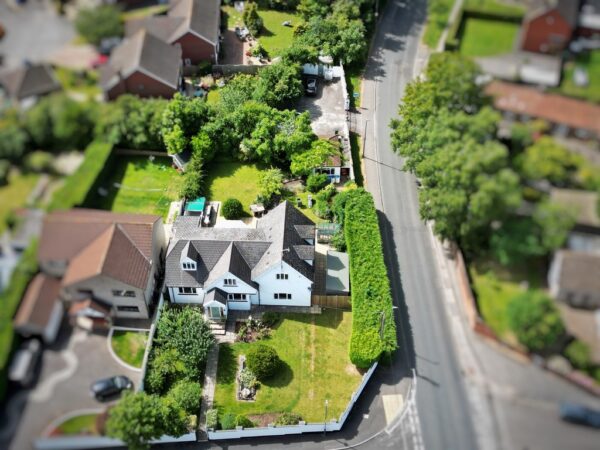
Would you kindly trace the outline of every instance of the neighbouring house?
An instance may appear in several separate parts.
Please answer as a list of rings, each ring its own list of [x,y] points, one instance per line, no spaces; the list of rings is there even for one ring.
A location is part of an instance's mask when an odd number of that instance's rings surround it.
[[[558,56],[541,54],[530,52],[518,51],[502,55],[486,57],[476,58],[476,61],[485,73],[502,80],[520,82],[551,87],[555,87],[560,84],[562,71],[562,59]]]
[[[600,308],[600,266],[600,255],[566,250],[561,250],[555,253],[548,275],[548,281],[551,295],[560,302],[567,304],[572,307],[586,309],[595,309]]]
[[[349,170],[343,167],[343,160],[341,155],[338,151],[338,153],[332,156],[321,166],[317,168],[313,169],[313,172],[319,174],[326,174],[328,178],[329,182],[340,183],[343,174],[346,179],[349,175]]]
[[[41,273],[38,273],[29,284],[25,293],[13,322],[14,328],[17,333],[24,337],[40,336],[46,344],[50,344],[54,342],[58,334],[64,313],[64,308],[60,298],[61,280],[57,278]]]
[[[315,225],[287,201],[282,203],[256,222],[256,228],[202,228],[200,218],[193,216],[181,216],[177,218],[173,230],[174,235],[167,252],[165,283],[171,302],[199,304],[203,305],[207,318],[214,320],[226,319],[229,310],[248,310],[257,305],[310,307],[314,273],[315,244],[314,239]]]
[[[529,52],[546,53],[559,53],[567,48],[577,26],[579,15],[580,0],[547,0],[539,2],[538,7],[534,7],[525,17],[523,21],[521,40],[521,49]]]
[[[141,97],[158,97],[171,98],[179,89],[182,77],[181,47],[177,45],[172,46],[144,30],[139,30],[138,32],[124,40],[111,54],[109,61],[100,68],[100,84],[106,98],[112,100],[126,93],[135,94]]]
[[[578,21],[577,35],[586,38],[596,40],[600,40],[600,0],[583,0]]]
[[[36,334],[51,336],[56,315],[62,316],[63,307],[76,324],[89,329],[108,324],[114,319],[147,319],[160,291],[160,281],[163,271],[163,260],[166,242],[162,219],[158,216],[135,214],[120,214],[104,211],[81,209],[52,212],[44,218],[37,256],[41,273],[30,283],[16,316],[15,328],[25,335]]]
[[[553,127],[553,131],[556,135],[565,136],[572,134],[576,137],[582,139],[600,138],[600,106],[555,94],[548,94],[534,88],[501,81],[492,81],[485,89],[486,94],[494,97],[494,107],[502,113],[505,120],[512,121],[527,121],[533,119],[542,119],[546,121]]]
[[[4,97],[6,101],[11,104],[26,109],[34,105],[40,97],[60,90],[61,86],[55,77],[53,69],[49,66],[44,64],[32,64],[27,62],[16,68],[5,69],[0,72],[0,100]]]
[[[185,66],[198,64],[203,61],[217,63],[220,45],[220,27],[221,21],[220,0],[172,0],[167,14],[128,21],[125,30],[126,36],[131,36],[143,29],[154,35],[169,44],[175,45],[179,44],[182,50],[182,56]]]

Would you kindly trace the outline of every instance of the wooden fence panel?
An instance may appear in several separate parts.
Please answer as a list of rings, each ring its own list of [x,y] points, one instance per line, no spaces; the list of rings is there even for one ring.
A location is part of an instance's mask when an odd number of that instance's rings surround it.
[[[351,309],[351,297],[347,296],[337,295],[338,296],[330,295],[312,295],[312,304],[317,305],[322,307],[326,307],[340,309]]]

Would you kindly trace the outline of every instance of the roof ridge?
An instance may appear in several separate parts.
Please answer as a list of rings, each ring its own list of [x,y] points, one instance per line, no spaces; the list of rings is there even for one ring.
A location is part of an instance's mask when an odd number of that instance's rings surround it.
[[[102,273],[104,268],[107,256],[113,241],[117,226],[117,225],[113,224],[107,229],[110,230],[110,236],[106,250],[106,251],[103,252],[99,270],[101,274]]]

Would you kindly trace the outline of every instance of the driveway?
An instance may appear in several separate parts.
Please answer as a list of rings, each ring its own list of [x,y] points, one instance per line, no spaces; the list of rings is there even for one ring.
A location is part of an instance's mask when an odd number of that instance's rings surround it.
[[[336,133],[336,129],[340,134],[346,121],[347,114],[344,108],[343,86],[340,80],[325,82],[322,78],[318,78],[318,89],[316,97],[303,96],[298,102],[297,109],[302,112],[308,111],[311,117],[311,125],[313,130],[317,136],[325,138],[332,138]]]
[[[101,408],[104,404],[97,401],[89,395],[89,388],[92,382],[100,378],[121,374],[125,375],[132,379],[137,388],[142,373],[129,370],[117,363],[108,351],[106,334],[91,334],[64,324],[56,344],[45,350],[39,380],[33,390],[13,393],[0,420],[0,448],[8,448],[18,450],[28,450],[33,448],[33,442],[52,421],[69,412],[80,409],[93,408]]]
[[[58,15],[50,0],[31,0],[21,6],[16,6],[12,0],[0,0],[0,21],[6,30],[6,34],[0,42],[0,55],[4,55],[4,66],[10,66],[17,65],[25,59],[33,61],[42,61],[47,59],[49,55],[73,40],[76,34],[71,23],[65,17]]]

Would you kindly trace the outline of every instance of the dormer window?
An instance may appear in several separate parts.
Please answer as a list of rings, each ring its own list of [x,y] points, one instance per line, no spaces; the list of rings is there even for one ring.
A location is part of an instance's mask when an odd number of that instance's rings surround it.
[[[276,275],[276,279],[279,280],[288,280],[289,275],[286,273],[277,273]]]
[[[226,278],[223,280],[224,286],[236,286],[236,280],[234,279],[230,279]]]
[[[196,264],[192,262],[183,262],[182,265],[183,270],[196,270]]]

